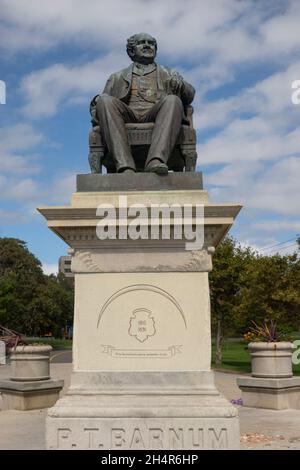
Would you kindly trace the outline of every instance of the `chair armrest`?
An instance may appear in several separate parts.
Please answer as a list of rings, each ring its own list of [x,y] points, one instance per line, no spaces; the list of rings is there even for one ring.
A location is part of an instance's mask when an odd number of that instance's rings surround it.
[[[92,100],[91,100],[90,104],[90,108],[91,122],[93,127],[98,126],[99,124],[97,117],[96,109],[98,97],[99,97],[99,94],[96,94]]]
[[[185,110],[186,120],[189,124],[190,127],[193,128],[193,114],[194,110],[193,106],[189,105],[185,107]]]

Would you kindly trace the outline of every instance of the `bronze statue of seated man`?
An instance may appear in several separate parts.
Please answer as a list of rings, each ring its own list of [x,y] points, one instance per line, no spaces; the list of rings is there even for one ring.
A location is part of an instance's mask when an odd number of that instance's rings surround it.
[[[136,165],[129,144],[125,123],[154,123],[151,143],[145,163],[145,171],[164,175],[168,173],[168,162],[177,141],[182,123],[185,118],[185,108],[192,102],[195,92],[194,88],[189,84],[175,71],[155,63],[157,43],[154,37],[144,33],[131,36],[127,41],[127,52],[133,62],[129,67],[111,75],[107,82],[102,94],[97,97],[96,108],[96,118],[99,124],[102,138],[115,164],[117,172],[136,172]]]

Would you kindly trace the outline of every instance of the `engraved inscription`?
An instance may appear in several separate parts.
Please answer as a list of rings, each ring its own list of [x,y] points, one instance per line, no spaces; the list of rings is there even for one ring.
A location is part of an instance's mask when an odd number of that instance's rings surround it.
[[[149,447],[155,449],[163,449],[164,447],[164,433],[163,429],[159,428],[150,428],[149,431]]]
[[[95,427],[85,427],[73,429],[69,428],[57,428],[56,443],[52,448],[65,449],[77,448],[86,449],[195,449],[229,449],[228,430],[225,426],[185,426],[181,425],[177,426],[147,427],[140,425],[119,427],[115,427],[103,422],[103,426]]]
[[[126,442],[126,433],[125,429],[117,429],[112,428],[111,431],[111,447],[119,448],[124,447],[124,446]]]
[[[170,346],[166,349],[120,349],[110,345],[102,345],[103,348],[102,353],[107,354],[114,358],[157,358],[161,359],[170,358],[176,355],[182,353],[182,345],[174,345]]]
[[[130,445],[130,448],[137,449],[141,449],[146,448],[145,441],[144,443],[143,437],[139,428],[135,428],[133,433]]]
[[[219,429],[221,430],[217,430],[214,428],[209,428],[208,432],[210,443],[211,448],[214,449],[225,449],[228,447],[227,434],[227,429],[225,428]]]
[[[100,442],[99,441],[99,428],[84,428],[84,432],[87,433],[88,437],[88,447],[89,449],[102,448],[103,446],[104,445]]]
[[[202,449],[204,446],[204,434],[203,429],[197,428],[199,429],[193,428],[189,428],[189,431],[188,429],[191,444],[192,448],[198,448]]]
[[[149,337],[154,336],[156,332],[155,325],[154,317],[151,311],[145,308],[138,308],[133,311],[130,320],[129,329],[128,331],[129,335],[134,337],[140,342],[145,342]]]
[[[184,447],[184,438],[183,429],[181,428],[170,428],[169,431],[169,447],[173,449],[179,449]]]
[[[74,448],[76,447],[76,443],[72,443],[71,439],[72,437],[72,432],[70,428],[58,428],[57,431],[57,448],[63,449],[66,448]]]

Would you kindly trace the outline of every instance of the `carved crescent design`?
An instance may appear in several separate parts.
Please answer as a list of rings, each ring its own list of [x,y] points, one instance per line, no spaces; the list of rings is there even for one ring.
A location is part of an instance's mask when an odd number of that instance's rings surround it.
[[[109,297],[107,301],[104,304],[99,314],[97,325],[97,329],[98,328],[102,317],[105,311],[110,304],[117,298],[129,292],[140,290],[151,291],[160,295],[161,295],[172,303],[176,308],[179,312],[181,316],[186,329],[187,327],[186,320],[183,311],[181,307],[174,297],[164,290],[155,286],[146,284],[137,284],[135,285],[131,285],[126,287],[119,290]]]

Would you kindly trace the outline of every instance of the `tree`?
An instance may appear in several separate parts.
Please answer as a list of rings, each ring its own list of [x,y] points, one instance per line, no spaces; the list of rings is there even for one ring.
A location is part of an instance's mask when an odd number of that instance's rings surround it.
[[[57,276],[47,276],[43,273],[40,261],[28,250],[24,241],[11,238],[0,238],[0,323],[7,327],[31,336],[42,335],[50,332],[56,336],[60,335],[67,322],[72,323],[73,307],[73,285],[61,274]]]
[[[41,263],[28,249],[25,242],[21,240],[13,238],[0,238],[0,276],[4,276],[10,273],[18,273],[19,276],[24,275],[28,277],[33,276],[41,281],[43,277],[43,273]]]
[[[248,266],[244,274],[243,288],[241,294],[241,301],[238,309],[241,320],[241,327],[245,329],[251,325],[253,319],[257,323],[273,320],[280,326],[295,329],[299,327],[300,317],[300,261],[296,254],[282,256],[278,254],[272,256],[261,256],[257,255]]]
[[[212,316],[212,329],[216,336],[216,364],[222,364],[222,342],[225,334],[234,336],[244,334],[254,322],[260,324],[266,321],[275,320],[278,326],[283,329],[300,329],[300,261],[297,254],[283,256],[279,254],[272,256],[262,256],[248,248],[241,248],[233,238],[226,238],[219,246],[213,259],[213,270],[210,274],[210,281]]]
[[[59,277],[53,276],[47,276],[46,281],[38,286],[35,297],[30,304],[31,314],[31,330],[36,336],[50,332],[55,336],[61,336],[62,329],[64,329],[66,324],[70,324],[72,322],[73,312],[73,293],[71,289],[66,289],[64,283],[62,280],[63,275]]]
[[[233,238],[228,237],[219,245],[213,258],[213,269],[210,275],[210,286],[212,319],[212,329],[216,334],[216,352],[215,363],[219,366],[222,362],[222,345],[224,334],[229,332],[235,332],[237,320],[236,314],[237,306],[239,305],[245,270],[253,258],[254,254],[250,248],[241,248]]]

